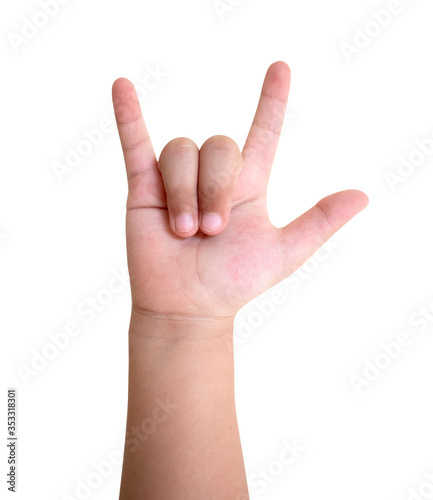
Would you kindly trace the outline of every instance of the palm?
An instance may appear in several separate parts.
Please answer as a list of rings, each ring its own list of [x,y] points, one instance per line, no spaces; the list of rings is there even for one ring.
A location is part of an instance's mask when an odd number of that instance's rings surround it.
[[[208,236],[200,231],[190,238],[182,239],[173,233],[168,224],[166,210],[158,208],[132,210],[127,213],[127,233],[129,266],[131,272],[132,293],[137,307],[162,313],[180,314],[185,313],[203,316],[233,316],[240,307],[275,283],[275,278],[278,273],[282,278],[283,258],[277,230],[270,224],[263,204],[258,200],[233,206],[229,225],[223,232],[215,236]]]
[[[284,228],[278,230],[269,221],[266,204],[266,189],[284,115],[290,76],[287,65],[275,63],[268,72],[253,125],[242,153],[243,166],[233,193],[230,220],[222,232],[210,236],[200,231],[184,239],[173,232],[168,221],[166,196],[162,179],[133,88],[127,80],[120,80],[113,88],[113,99],[129,180],[128,210],[126,219],[128,259],[132,291],[133,305],[144,312],[172,315],[188,315],[208,317],[232,317],[246,303],[283,279],[296,269],[340,227],[366,205],[367,200],[364,194],[357,191],[345,191],[325,198],[313,208]]]

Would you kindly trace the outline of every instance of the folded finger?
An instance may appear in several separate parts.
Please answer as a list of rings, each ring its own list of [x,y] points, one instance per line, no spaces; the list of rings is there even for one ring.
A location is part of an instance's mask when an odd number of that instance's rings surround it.
[[[218,135],[210,138],[203,144],[200,150],[200,162],[198,180],[198,201],[200,229],[205,233],[214,235],[219,233],[228,225],[233,199],[233,192],[242,167],[242,157],[238,146],[233,140],[225,136]]]
[[[192,236],[198,229],[197,181],[199,164],[199,150],[195,143],[189,139],[185,138],[178,138],[171,141],[166,145],[161,153],[158,166],[162,176],[166,195],[171,229],[179,236],[186,237]]]

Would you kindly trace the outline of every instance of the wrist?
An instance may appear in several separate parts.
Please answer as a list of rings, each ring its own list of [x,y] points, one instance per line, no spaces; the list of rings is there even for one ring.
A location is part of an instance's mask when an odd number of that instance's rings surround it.
[[[233,333],[234,317],[206,317],[187,313],[177,314],[160,313],[146,310],[132,305],[129,333],[130,336],[146,339],[160,340],[165,342],[194,341],[201,341],[224,338],[232,344]]]

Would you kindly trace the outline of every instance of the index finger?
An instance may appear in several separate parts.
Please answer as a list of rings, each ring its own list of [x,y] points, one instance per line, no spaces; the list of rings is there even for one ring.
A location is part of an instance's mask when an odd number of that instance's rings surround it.
[[[267,71],[264,81],[256,113],[242,153],[244,159],[260,169],[263,181],[267,182],[275,155],[285,115],[289,91],[291,74],[289,66],[285,62],[279,61],[272,64]]]

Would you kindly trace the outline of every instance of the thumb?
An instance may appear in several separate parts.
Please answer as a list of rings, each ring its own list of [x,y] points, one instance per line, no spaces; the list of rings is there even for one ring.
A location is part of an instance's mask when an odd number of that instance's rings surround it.
[[[313,255],[326,241],[346,223],[368,205],[369,199],[363,192],[356,190],[345,190],[328,196],[322,199],[312,208],[280,230],[284,260],[283,279],[291,274]]]

